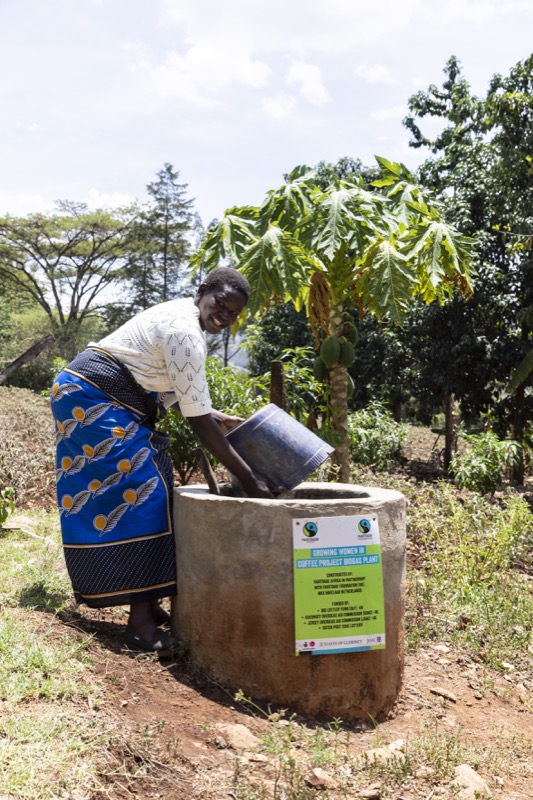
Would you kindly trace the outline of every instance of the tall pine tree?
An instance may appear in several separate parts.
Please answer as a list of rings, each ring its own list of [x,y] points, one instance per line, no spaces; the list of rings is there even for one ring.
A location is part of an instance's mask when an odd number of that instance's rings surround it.
[[[189,267],[188,260],[191,249],[195,244],[194,238],[201,227],[200,219],[193,209],[194,200],[187,197],[188,185],[179,183],[179,172],[169,163],[165,163],[163,168],[157,173],[157,179],[146,186],[150,200],[147,205],[140,213],[135,225],[135,251],[130,260],[127,275],[130,284],[131,298],[134,310],[145,309],[152,305],[172,299],[190,291]]]

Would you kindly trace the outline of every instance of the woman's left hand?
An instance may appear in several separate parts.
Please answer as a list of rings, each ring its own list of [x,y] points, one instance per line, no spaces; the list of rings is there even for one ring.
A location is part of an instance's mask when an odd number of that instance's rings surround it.
[[[211,413],[215,420],[219,425],[221,429],[224,434],[228,433],[231,429],[244,422],[244,418],[239,417],[226,414],[222,412],[213,410]]]

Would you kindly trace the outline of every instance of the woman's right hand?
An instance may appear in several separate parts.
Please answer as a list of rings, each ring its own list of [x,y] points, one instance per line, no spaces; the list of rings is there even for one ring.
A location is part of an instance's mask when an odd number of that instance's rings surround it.
[[[245,486],[243,483],[243,488],[247,496],[253,498],[262,498],[273,499],[274,496],[271,490],[265,481],[257,476],[252,474],[250,480],[247,480]]]

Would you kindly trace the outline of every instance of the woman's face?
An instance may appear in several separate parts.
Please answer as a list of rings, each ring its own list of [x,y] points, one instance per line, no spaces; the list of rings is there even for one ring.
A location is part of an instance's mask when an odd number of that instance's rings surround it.
[[[243,293],[226,284],[211,291],[206,291],[204,285],[200,286],[195,304],[199,307],[201,328],[208,333],[216,334],[235,323],[246,303],[246,299]]]

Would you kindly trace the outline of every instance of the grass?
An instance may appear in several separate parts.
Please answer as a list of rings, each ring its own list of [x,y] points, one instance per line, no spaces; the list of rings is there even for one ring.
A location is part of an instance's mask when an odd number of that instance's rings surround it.
[[[410,646],[415,647],[426,641],[446,639],[453,645],[473,654],[495,669],[502,671],[502,663],[506,662],[526,668],[530,665],[530,647],[532,643],[533,615],[530,579],[526,570],[533,566],[533,517],[527,502],[517,495],[509,494],[498,504],[474,493],[462,493],[459,499],[456,491],[443,481],[434,486],[419,486],[412,494],[409,510],[409,539],[415,551],[415,565],[409,574],[408,587],[407,633]],[[513,569],[517,562],[524,569]]]
[[[0,783],[7,796],[32,800],[46,797],[67,796],[81,787],[86,791],[96,788],[99,766],[92,756],[103,733],[101,726],[95,719],[88,719],[81,714],[78,707],[64,706],[58,709],[55,705],[40,703],[18,706],[16,715],[3,712],[0,718]]]

